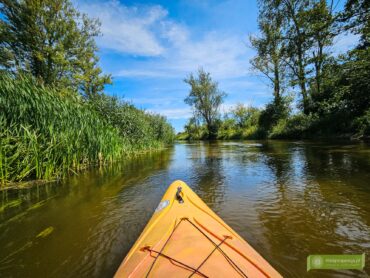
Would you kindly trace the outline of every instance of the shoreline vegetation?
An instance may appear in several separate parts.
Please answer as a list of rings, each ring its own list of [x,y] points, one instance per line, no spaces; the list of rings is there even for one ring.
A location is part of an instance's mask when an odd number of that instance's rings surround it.
[[[317,0],[278,0],[259,0],[258,35],[250,36],[250,44],[256,54],[250,61],[252,70],[266,80],[271,89],[272,100],[264,107],[247,106],[240,103],[222,115],[219,112],[227,94],[218,89],[218,83],[211,78],[210,74],[200,69],[195,77],[192,73],[185,81],[190,87],[189,95],[184,101],[192,107],[194,115],[186,124],[183,131],[177,134],[177,140],[252,139],[312,139],[333,138],[366,139],[370,138],[370,2],[365,0],[347,0],[341,10],[337,10],[333,1]],[[333,52],[334,40],[347,38],[353,41],[352,48],[343,53]]]
[[[99,65],[98,49],[95,40],[100,34],[100,22],[96,19],[92,19],[76,10],[71,1],[65,0],[25,1],[21,0],[1,1],[0,9],[0,188],[3,189],[21,182],[36,184],[43,181],[57,180],[67,175],[76,173],[92,165],[103,165],[119,161],[138,153],[159,149],[173,142],[175,132],[165,117],[139,109],[130,103],[104,93],[105,85],[113,84],[111,76],[103,73]]]
[[[62,94],[55,89],[39,84],[35,78],[24,76],[13,77],[5,74],[0,77],[0,168],[0,182],[3,187],[10,182],[27,181],[31,179],[40,180],[48,180],[62,177],[70,173],[75,173],[93,164],[104,164],[123,159],[132,154],[148,150],[158,149],[173,141],[173,130],[164,117],[143,111],[126,102],[120,101],[116,98],[101,94],[87,101],[77,95]]]

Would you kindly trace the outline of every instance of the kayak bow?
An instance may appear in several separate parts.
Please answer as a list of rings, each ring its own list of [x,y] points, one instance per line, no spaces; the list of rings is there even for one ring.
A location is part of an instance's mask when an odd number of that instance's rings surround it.
[[[170,185],[146,227],[116,272],[115,277],[246,277],[282,277],[272,266],[218,216],[182,181],[175,181]]]

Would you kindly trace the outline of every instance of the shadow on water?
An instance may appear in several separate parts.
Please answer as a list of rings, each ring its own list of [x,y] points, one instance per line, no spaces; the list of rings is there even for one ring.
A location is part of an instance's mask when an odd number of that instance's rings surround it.
[[[245,141],[231,142],[206,142],[180,143],[164,151],[140,155],[126,161],[101,168],[94,168],[57,184],[51,184],[2,194],[0,216],[0,277],[34,276],[76,277],[111,277],[148,221],[169,184],[177,179],[183,180],[191,186],[197,194],[279,271],[286,277],[367,277],[370,273],[370,262],[368,253],[365,271],[306,271],[306,259],[309,254],[353,254],[367,252],[370,248],[370,149],[369,145],[352,143],[334,144],[322,142]]]
[[[165,172],[173,155],[173,148],[164,151],[141,155],[123,162],[101,168],[95,168],[57,184],[49,184],[16,192],[8,192],[6,198],[10,203],[18,201],[19,206],[7,206],[1,215],[0,233],[0,273],[4,276],[24,277],[31,273],[34,277],[53,276],[104,276],[108,277],[112,276],[126,252],[133,243],[148,219],[161,196],[157,192],[155,198],[147,198],[146,192],[150,196],[152,190],[150,180],[155,176]],[[51,227],[53,231],[45,237],[37,235]],[[145,201],[145,206],[139,204]]]

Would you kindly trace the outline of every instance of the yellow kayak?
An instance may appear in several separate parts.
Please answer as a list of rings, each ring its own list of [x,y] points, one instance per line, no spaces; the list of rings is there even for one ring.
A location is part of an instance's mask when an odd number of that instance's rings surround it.
[[[146,227],[116,272],[115,277],[240,277],[282,277],[272,266],[218,216],[182,181],[175,181],[169,187]]]

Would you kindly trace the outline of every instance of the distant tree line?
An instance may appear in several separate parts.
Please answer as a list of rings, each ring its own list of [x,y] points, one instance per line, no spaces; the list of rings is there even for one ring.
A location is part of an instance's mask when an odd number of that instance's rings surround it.
[[[216,132],[210,137],[227,138],[293,138],[316,137],[361,137],[370,135],[370,1],[362,0],[347,0],[342,10],[337,11],[339,1],[313,0],[258,0],[259,14],[258,21],[259,35],[250,36],[251,46],[256,50],[256,56],[250,60],[252,68],[266,78],[272,89],[274,99],[263,109],[238,106],[230,113],[224,116],[223,122],[220,114]],[[185,127],[185,133],[180,135],[181,138],[208,138],[211,133],[208,128],[202,128],[202,119],[198,117],[190,120]],[[359,36],[357,46],[345,53],[334,55],[332,48],[336,38],[352,34]],[[243,113],[243,118],[253,117],[255,124],[243,128],[240,120]],[[299,113],[291,113],[291,105],[296,93]]]

